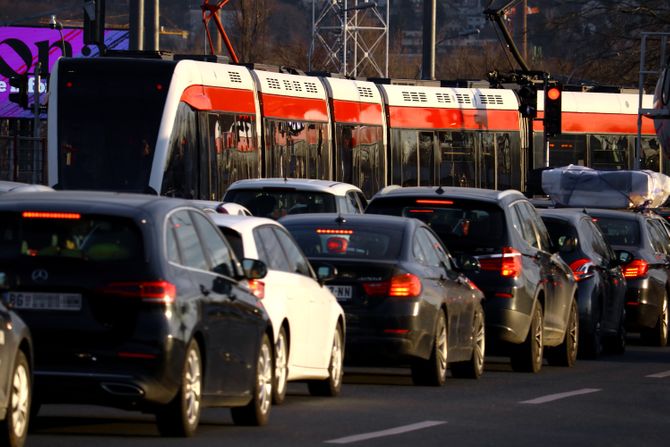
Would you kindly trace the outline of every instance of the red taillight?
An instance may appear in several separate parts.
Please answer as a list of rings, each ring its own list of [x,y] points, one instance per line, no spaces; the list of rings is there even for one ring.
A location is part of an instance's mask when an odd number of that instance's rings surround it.
[[[626,278],[638,278],[643,277],[647,274],[649,266],[647,262],[640,259],[636,259],[627,264],[623,268],[623,273]]]
[[[452,205],[454,201],[448,200],[427,199],[418,199],[415,201],[417,204],[436,205]]]
[[[583,258],[573,261],[570,265],[570,267],[573,272],[574,277],[576,281],[579,281],[586,278],[590,277],[591,269],[594,265],[589,258]]]
[[[379,282],[362,283],[362,286],[367,296],[409,297],[408,298],[420,296],[422,288],[420,279],[415,275],[408,273],[393,276],[390,280]]]
[[[347,249],[348,244],[348,240],[343,237],[331,237],[326,241],[326,246],[329,253],[345,253]]]
[[[79,213],[57,212],[51,212],[29,211],[25,211],[21,214],[23,218],[30,218],[53,219],[74,219],[72,220],[80,219],[81,215]]]
[[[249,288],[253,294],[255,296],[259,299],[263,299],[264,297],[264,293],[265,287],[264,282],[257,279],[250,279],[249,281],[248,279],[248,284]]]
[[[521,253],[515,249],[510,247],[503,247],[501,254],[487,256],[483,256],[479,258],[481,270],[490,271],[499,271],[501,276],[506,277],[516,278],[520,276],[522,269],[522,264]]]
[[[176,297],[176,286],[166,281],[155,281],[153,282],[117,282],[111,283],[102,289],[102,293],[125,297],[132,297],[139,298],[146,302],[163,303],[168,304],[174,302]]]

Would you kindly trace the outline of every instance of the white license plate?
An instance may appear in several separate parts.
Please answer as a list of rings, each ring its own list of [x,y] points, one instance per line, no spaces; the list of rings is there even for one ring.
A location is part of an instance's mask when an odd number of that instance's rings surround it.
[[[328,287],[331,293],[336,297],[338,301],[349,301],[352,297],[352,286],[348,285],[347,286],[341,285],[330,285]]]
[[[8,306],[15,309],[48,310],[79,311],[82,305],[82,298],[81,294],[67,293],[53,293],[31,292],[8,292],[6,299]]]

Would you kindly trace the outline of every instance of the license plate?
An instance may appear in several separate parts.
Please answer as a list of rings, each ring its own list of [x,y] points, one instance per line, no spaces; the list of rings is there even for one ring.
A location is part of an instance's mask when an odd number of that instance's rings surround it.
[[[15,309],[47,310],[77,311],[81,310],[82,302],[81,294],[67,293],[53,293],[31,292],[8,292],[6,299],[8,306]]]
[[[343,285],[332,285],[328,287],[331,293],[336,297],[338,301],[349,301],[352,297],[352,286],[348,285],[347,286]]]

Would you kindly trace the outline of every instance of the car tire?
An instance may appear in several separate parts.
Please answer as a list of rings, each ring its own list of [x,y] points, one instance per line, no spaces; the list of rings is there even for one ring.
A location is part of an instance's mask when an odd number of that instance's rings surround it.
[[[571,367],[575,364],[577,357],[579,343],[579,320],[576,301],[573,298],[568,318],[567,326],[563,342],[559,345],[548,349],[546,353],[549,365]]]
[[[156,412],[156,421],[159,432],[162,436],[177,437],[189,437],[193,435],[198,427],[201,411],[202,385],[202,358],[198,344],[194,339],[187,346],[181,377],[181,384],[176,396],[166,405]]]
[[[257,426],[267,425],[272,401],[272,387],[274,374],[273,350],[268,336],[264,333],[258,355],[251,401],[246,406],[230,408],[233,421],[236,425]]]
[[[478,305],[473,316],[473,352],[470,360],[463,362],[454,362],[450,366],[452,376],[458,378],[465,378],[478,379],[483,373],[484,369],[485,347],[485,332],[484,313],[481,305]]]
[[[523,343],[512,347],[511,364],[513,370],[519,372],[529,372],[536,373],[540,371],[542,366],[544,344],[543,333],[544,329],[543,320],[543,310],[541,304],[537,302],[531,318],[531,322],[527,336]]]
[[[24,353],[20,349],[16,356],[14,369],[12,373],[6,412],[4,420],[0,421],[0,445],[10,447],[19,447],[23,446],[26,440],[28,432],[28,426],[30,418],[31,392],[31,378],[30,367]]]
[[[618,355],[624,354],[626,349],[626,340],[627,336],[626,327],[626,313],[625,308],[623,308],[620,316],[618,328],[616,334],[612,336],[605,339],[605,344],[604,348],[607,353]]]
[[[342,327],[338,324],[334,334],[328,370],[329,374],[328,378],[321,380],[311,380],[307,382],[309,393],[314,396],[321,396],[334,397],[340,394],[342,385],[343,375],[344,343]]]
[[[431,355],[428,359],[414,359],[411,365],[411,373],[413,384],[421,386],[442,386],[446,381],[446,376],[448,357],[448,330],[444,313],[441,309],[438,313]]]
[[[645,329],[641,334],[644,341],[650,345],[662,347],[667,345],[668,341],[668,323],[669,319],[668,310],[668,296],[666,291],[663,297],[661,311],[658,316],[656,324],[653,328]]]
[[[288,367],[289,349],[289,340],[284,326],[282,326],[277,336],[277,339],[275,343],[275,357],[274,375],[272,391],[272,400],[273,404],[279,405],[284,402],[287,390]]]

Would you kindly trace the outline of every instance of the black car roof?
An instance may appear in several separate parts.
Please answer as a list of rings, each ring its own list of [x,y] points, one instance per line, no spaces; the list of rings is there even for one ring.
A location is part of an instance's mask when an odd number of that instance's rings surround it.
[[[621,218],[629,220],[637,220],[645,218],[645,215],[641,214],[642,213],[632,211],[616,210],[600,208],[589,208],[585,211],[590,215],[600,217]]]
[[[516,190],[507,190],[501,191],[488,189],[464,187],[431,186],[415,187],[402,187],[395,185],[384,188],[374,195],[371,200],[390,197],[411,197],[418,196],[441,197],[450,197],[464,199],[486,200],[488,201],[497,202],[507,198],[513,199],[526,198],[523,194]]]
[[[31,208],[38,210],[74,211],[92,213],[118,213],[126,215],[132,215],[134,211],[153,209],[158,212],[167,210],[182,206],[186,206],[197,209],[186,200],[141,194],[107,192],[101,191],[50,191],[40,192],[36,191],[23,193],[19,192],[3,195],[0,199],[0,210],[16,211]]]
[[[563,208],[553,209],[542,208],[544,209],[537,209],[541,217],[546,217],[557,218],[563,220],[572,222],[576,222],[581,219],[589,215],[585,209],[567,208]]]

